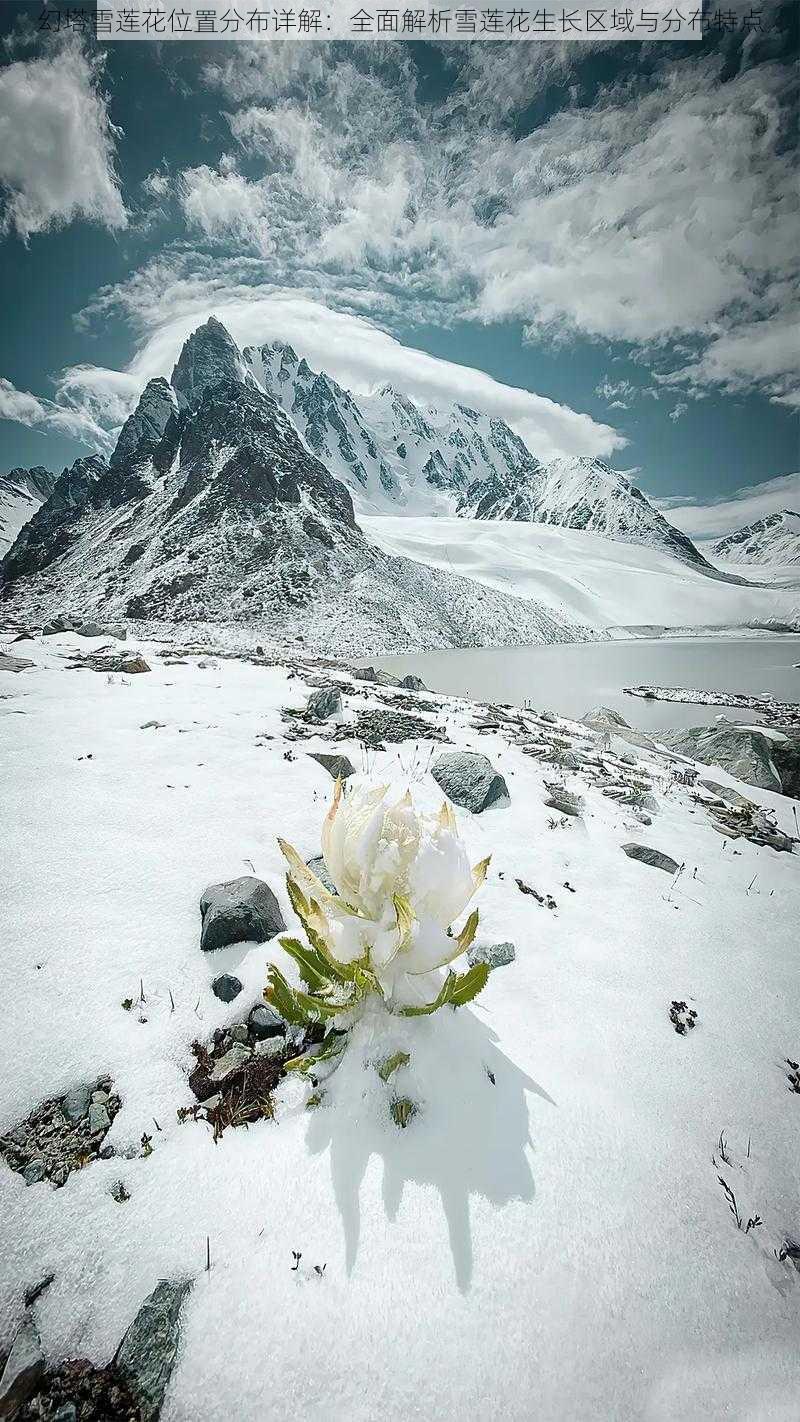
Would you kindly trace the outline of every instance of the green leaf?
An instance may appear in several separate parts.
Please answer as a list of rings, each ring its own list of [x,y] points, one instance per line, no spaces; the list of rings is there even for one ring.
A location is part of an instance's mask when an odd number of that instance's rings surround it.
[[[318,1052],[295,1058],[285,1062],[285,1070],[307,1075],[317,1066],[321,1063],[334,1060],[342,1055],[347,1045],[347,1034],[333,1030],[325,1036]]]
[[[435,1000],[431,1003],[414,1006],[408,1006],[400,1009],[400,1015],[408,1016],[429,1015],[445,1005],[450,1004],[455,1007],[462,1006],[474,999],[486,984],[489,974],[488,964],[480,963],[462,974],[449,972]]]
[[[297,1000],[297,996],[275,964],[268,967],[268,985],[264,992],[265,1000],[272,1005],[286,1021],[293,1025],[306,1026],[314,1019],[310,1018],[307,1011]]]
[[[300,940],[287,936],[279,939],[282,948],[297,963],[301,978],[312,992],[322,989],[330,989],[332,980],[328,962],[325,956],[314,948],[302,943]]]
[[[462,1006],[474,999],[483,988],[488,980],[490,969],[486,963],[478,963],[463,974],[455,975],[455,982],[449,1000],[454,1007]]]
[[[449,1001],[453,983],[458,975],[451,971],[447,976],[437,996],[433,1002],[412,1006],[406,1006],[400,1009],[399,1015],[410,1016],[430,1015]]]
[[[351,966],[341,964],[333,957],[327,935],[327,922],[320,906],[315,900],[308,900],[295,880],[288,873],[286,879],[287,889],[291,904],[302,924],[307,937],[313,949],[324,958],[328,966],[328,976],[341,983],[353,980],[353,972]]]
[[[410,1054],[403,1051],[398,1051],[377,1065],[376,1069],[382,1081],[388,1082],[393,1073],[400,1068],[407,1065],[410,1061]]]

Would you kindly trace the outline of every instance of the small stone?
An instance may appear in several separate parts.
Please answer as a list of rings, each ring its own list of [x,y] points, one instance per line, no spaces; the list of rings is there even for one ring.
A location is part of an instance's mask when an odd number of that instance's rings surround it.
[[[623,852],[629,857],[652,867],[656,867],[671,874],[675,873],[679,867],[678,863],[668,855],[656,849],[635,843],[621,845]]]
[[[514,944],[510,942],[504,942],[492,945],[472,945],[467,953],[467,959],[471,967],[484,962],[492,969],[507,965],[515,961],[516,953]]]
[[[97,1103],[106,1104],[110,1098],[109,1092],[102,1090],[95,1090],[92,1094],[91,1099],[93,1103]]]
[[[218,1084],[227,1080],[233,1075],[241,1071],[246,1064],[251,1058],[250,1050],[237,1042],[221,1057],[216,1061],[208,1079],[211,1083]]]
[[[104,1143],[100,1148],[98,1154],[101,1159],[107,1159],[111,1158],[116,1154],[115,1147],[109,1143]]]
[[[286,1025],[281,1016],[266,1004],[258,1004],[252,1009],[248,1021],[248,1025],[251,1035],[258,1040],[285,1034]]]
[[[247,1045],[249,1038],[248,1028],[243,1022],[235,1026],[231,1034],[232,1041],[240,1044]]]
[[[82,1083],[72,1088],[62,1100],[61,1105],[62,1113],[70,1124],[76,1124],[88,1114],[92,1095],[90,1086]]]
[[[15,1338],[0,1380],[0,1418],[13,1418],[36,1389],[45,1371],[45,1361],[38,1332],[33,1318],[30,1314],[26,1314]]]
[[[219,1000],[226,1003],[233,1001],[242,991],[242,983],[235,975],[224,973],[217,976],[212,983],[212,991]]]
[[[255,1055],[264,1058],[271,1059],[279,1057],[285,1051],[287,1043],[283,1037],[276,1036],[257,1041],[254,1049]]]
[[[116,1180],[112,1186],[111,1191],[112,1198],[118,1203],[122,1203],[127,1202],[130,1198],[130,1194],[122,1180]]]
[[[94,1103],[90,1106],[88,1118],[88,1126],[90,1135],[93,1136],[103,1134],[110,1128],[111,1122],[106,1106],[102,1103]]]
[[[53,1422],[77,1422],[78,1414],[74,1403],[68,1401],[63,1404],[54,1415]]]
[[[342,715],[342,701],[340,689],[334,686],[320,688],[310,695],[306,705],[306,713],[309,717],[323,720],[330,717]]]
[[[310,752],[309,756],[320,764],[323,768],[327,770],[333,779],[345,780],[355,773],[355,768],[347,756],[321,752]]]
[[[42,1181],[45,1177],[46,1170],[44,1162],[38,1159],[31,1162],[22,1173],[26,1185],[29,1186]]]
[[[202,1104],[206,1110],[211,1111],[217,1108],[221,1102],[222,1098],[222,1094],[217,1092],[205,1099]]]
[[[67,1166],[62,1164],[54,1168],[50,1177],[54,1187],[61,1188],[65,1184],[69,1174],[69,1170]]]

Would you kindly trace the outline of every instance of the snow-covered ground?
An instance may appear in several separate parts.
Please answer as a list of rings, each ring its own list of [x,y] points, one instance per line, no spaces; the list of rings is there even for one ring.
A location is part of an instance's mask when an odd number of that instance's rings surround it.
[[[384,550],[468,576],[491,587],[533,599],[596,626],[732,627],[753,622],[783,622],[800,627],[800,579],[795,568],[794,580],[783,586],[748,586],[718,580],[656,548],[616,542],[601,536],[581,531],[517,522],[486,522],[455,518],[389,517],[360,517],[359,522],[369,538]],[[740,578],[744,569],[737,567],[735,572]]]
[[[272,884],[291,923],[276,835],[286,836],[307,857],[317,853],[332,780],[305,752],[326,742],[287,743],[279,708],[303,706],[308,687],[288,670],[223,659],[167,665],[176,654],[142,647],[152,672],[126,677],[66,668],[75,637],[0,646],[36,666],[0,676],[3,900],[1,1133],[47,1097],[108,1072],[124,1102],[107,1139],[137,1157],[93,1161],[57,1191],[0,1168],[0,1352],[20,1319],[23,1288],[55,1272],[36,1309],[48,1358],[106,1358],[158,1277],[194,1276],[163,1422],[376,1422],[474,1422],[492,1415],[514,1422],[675,1421],[795,1422],[800,1394],[800,1272],[774,1252],[799,1231],[799,1097],[787,1087],[785,1058],[799,1059],[797,924],[800,901],[796,856],[721,837],[684,788],[669,788],[664,760],[649,761],[659,807],[649,828],[573,774],[568,783],[587,797],[583,820],[550,830],[543,781],[554,773],[493,733],[478,735],[465,702],[436,702],[453,743],[485,752],[507,779],[511,800],[477,817],[455,810],[472,861],[494,856],[480,897],[480,942],[514,941],[517,961],[496,971],[474,1006],[425,1020],[421,1115],[403,1132],[377,1118],[353,1080],[350,1107],[306,1112],[286,1097],[276,1119],[225,1133],[217,1145],[202,1122],[177,1123],[175,1110],[189,1103],[190,1042],[240,1018],[260,996],[268,961],[289,962],[276,943],[200,953],[198,899],[206,884],[254,871]],[[616,587],[599,551],[571,581],[556,530],[487,530],[494,540],[475,566],[501,558],[510,578],[562,590],[573,606],[602,592],[611,621],[666,620],[671,575],[650,552],[614,545]],[[416,803],[436,809],[442,797],[411,743],[367,755],[351,742],[335,744],[375,778],[410,782]],[[679,880],[621,853],[635,839],[686,863]],[[210,993],[211,978],[224,968],[239,974],[246,992],[227,1008]],[[791,801],[739,785],[793,833]],[[685,1000],[698,1012],[696,1029],[680,1037],[668,1019],[671,1000]],[[761,1226],[737,1231],[717,1175]],[[467,570],[470,528],[459,521],[445,540]],[[684,567],[670,616],[703,584]],[[516,887],[517,876],[557,902],[551,911]],[[121,1008],[142,983],[147,1004],[140,1014]],[[363,683],[344,699],[347,711],[373,694]],[[131,1199],[116,1204],[110,1186],[122,1177]],[[144,1131],[154,1137],[152,1155],[137,1152]],[[710,584],[708,597],[747,595]]]

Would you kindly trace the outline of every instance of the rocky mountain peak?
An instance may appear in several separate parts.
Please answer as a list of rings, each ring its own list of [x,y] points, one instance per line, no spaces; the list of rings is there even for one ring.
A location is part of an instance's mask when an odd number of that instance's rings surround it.
[[[123,426],[116,446],[109,463],[112,469],[124,463],[137,463],[151,456],[162,438],[169,420],[177,411],[177,398],[173,388],[166,379],[160,377],[149,380],[134,411]]]
[[[224,382],[247,383],[252,379],[244,365],[238,348],[227,330],[218,319],[212,316],[187,338],[171,376],[171,384],[176,394],[178,409],[195,408],[206,391]]]

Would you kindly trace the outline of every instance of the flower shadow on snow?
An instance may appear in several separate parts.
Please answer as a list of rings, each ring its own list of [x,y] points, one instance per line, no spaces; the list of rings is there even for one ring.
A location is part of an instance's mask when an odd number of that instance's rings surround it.
[[[446,1218],[457,1284],[462,1293],[468,1290],[474,1272],[470,1196],[483,1196],[499,1209],[514,1200],[532,1201],[535,1187],[527,1153],[531,1145],[528,1092],[554,1105],[551,1097],[499,1050],[495,1033],[471,1011],[445,1009],[428,1018],[406,1019],[382,1014],[357,1025],[342,1064],[327,1085],[325,1104],[313,1112],[307,1143],[312,1155],[330,1150],[332,1181],[344,1228],[347,1270],[351,1273],[357,1258],[361,1224],[360,1189],[372,1155],[383,1158],[383,1200],[388,1220],[396,1221],[407,1183],[438,1190]],[[395,1125],[388,1112],[392,1098],[410,1099],[419,1109],[405,1130]],[[384,1085],[374,1068],[398,1050],[408,1052],[411,1060]]]

